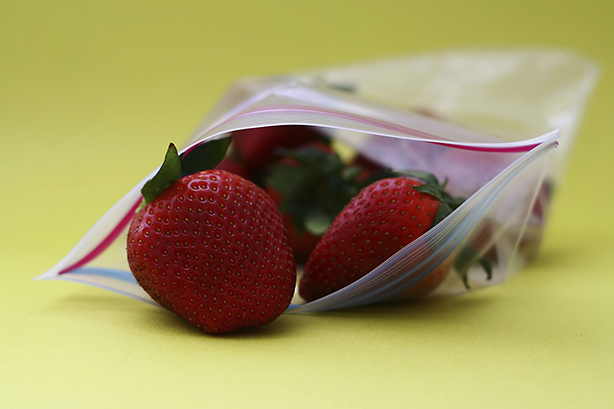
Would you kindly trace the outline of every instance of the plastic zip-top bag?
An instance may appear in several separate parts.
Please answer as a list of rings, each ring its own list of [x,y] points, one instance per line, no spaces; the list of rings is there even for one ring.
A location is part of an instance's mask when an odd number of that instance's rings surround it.
[[[451,197],[464,197],[464,201],[441,221],[425,233],[366,271],[356,280],[320,298],[306,302],[297,295],[289,310],[296,312],[309,312],[362,305],[381,301],[456,294],[502,283],[534,256],[539,246],[551,197],[561,179],[583,110],[597,77],[597,68],[593,63],[566,51],[535,49],[495,51],[459,51],[396,58],[281,76],[243,79],[231,87],[200,125],[181,153],[189,152],[204,143],[224,138],[241,130],[309,127],[331,142],[344,158],[361,158],[383,169],[428,172],[443,182]],[[126,256],[126,238],[128,226],[142,199],[140,192],[144,184],[156,174],[156,169],[125,195],[99,220],[61,261],[38,278],[74,281],[107,289],[147,302],[156,304],[139,285],[130,271]]]

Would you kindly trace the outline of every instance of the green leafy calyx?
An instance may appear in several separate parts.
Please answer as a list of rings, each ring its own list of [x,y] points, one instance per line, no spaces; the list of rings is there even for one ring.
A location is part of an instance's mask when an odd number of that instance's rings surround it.
[[[491,263],[479,254],[474,248],[469,245],[464,245],[459,251],[454,261],[454,267],[457,273],[460,277],[466,289],[470,289],[468,281],[468,275],[472,266],[477,263],[481,266],[485,273],[488,280],[492,280],[492,267]]]
[[[154,177],[146,182],[141,190],[144,199],[143,205],[147,204],[154,200],[158,195],[176,181],[182,177],[202,171],[215,168],[221,161],[224,157],[231,141],[230,137],[214,140],[197,145],[183,154],[179,155],[176,146],[172,143],[169,144],[163,163]]]
[[[300,234],[307,232],[318,236],[324,233],[337,215],[350,200],[359,192],[360,188],[356,180],[361,170],[344,163],[340,157],[326,146],[307,146],[294,150],[281,150],[283,159],[272,166],[266,183],[281,195],[280,212],[291,215],[295,229]]]

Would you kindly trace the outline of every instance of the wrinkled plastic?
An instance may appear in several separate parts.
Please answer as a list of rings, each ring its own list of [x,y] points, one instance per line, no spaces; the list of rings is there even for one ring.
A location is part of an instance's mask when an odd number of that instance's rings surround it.
[[[205,141],[220,138],[238,129],[292,124],[318,127],[335,140],[388,167],[429,171],[441,179],[447,179],[450,193],[468,198],[459,208],[431,230],[399,251],[368,274],[345,288],[315,301],[303,304],[298,297],[290,309],[295,313],[356,306],[380,301],[412,298],[416,287],[429,282],[442,267],[450,272],[439,280],[432,296],[456,294],[502,283],[534,256],[539,246],[552,193],[561,181],[583,110],[597,77],[597,67],[592,63],[566,51],[533,49],[494,51],[461,51],[391,59],[274,77],[248,78],[233,85],[203,121],[183,151]],[[128,268],[125,251],[127,227],[141,200],[140,188],[158,169],[148,175],[104,215],[60,262],[38,278],[75,281],[100,287],[155,304],[138,285]],[[463,262],[469,247],[472,260],[484,260],[490,268],[478,262]],[[457,274],[459,269],[468,269],[466,282]]]

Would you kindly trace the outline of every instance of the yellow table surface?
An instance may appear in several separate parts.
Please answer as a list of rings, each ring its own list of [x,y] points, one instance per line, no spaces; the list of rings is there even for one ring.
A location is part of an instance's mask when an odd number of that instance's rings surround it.
[[[429,2],[380,0],[376,2],[294,1],[53,1],[5,0],[0,3],[0,286],[0,408],[154,408],[289,407],[602,408],[614,407],[614,261],[612,157],[614,150],[614,2],[493,1]],[[279,73],[395,55],[470,46],[521,46],[525,45],[564,47],[599,62],[603,73],[586,112],[564,186],[557,197],[542,250],[536,261],[502,285],[460,297],[407,305],[377,306],[307,315],[285,315],[264,329],[222,337],[207,336],[166,311],[99,289],[74,283],[31,280],[59,261],[110,206],[158,164],[169,140],[182,143],[231,82],[245,76]]]

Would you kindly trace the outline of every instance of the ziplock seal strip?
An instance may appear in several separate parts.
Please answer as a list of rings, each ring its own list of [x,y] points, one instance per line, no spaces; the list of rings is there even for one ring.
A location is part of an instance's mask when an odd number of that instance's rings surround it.
[[[244,111],[225,121],[215,127],[220,128],[223,124],[231,123],[238,119],[254,116],[266,115],[278,113],[287,114],[308,114],[325,117],[333,117],[369,125],[419,138],[420,141],[472,151],[506,153],[517,153],[529,151],[546,141],[551,132],[525,141],[484,143],[469,143],[459,142],[404,126],[355,114],[350,114],[339,111],[300,105],[267,105]],[[292,124],[335,128],[327,124],[316,124],[291,121],[282,123],[288,125]],[[212,137],[241,128],[218,132],[190,146],[186,151],[190,150]],[[363,129],[357,128],[351,130],[365,133]],[[259,125],[259,127],[275,126],[275,124]],[[399,137],[395,135],[381,135],[392,137]]]

